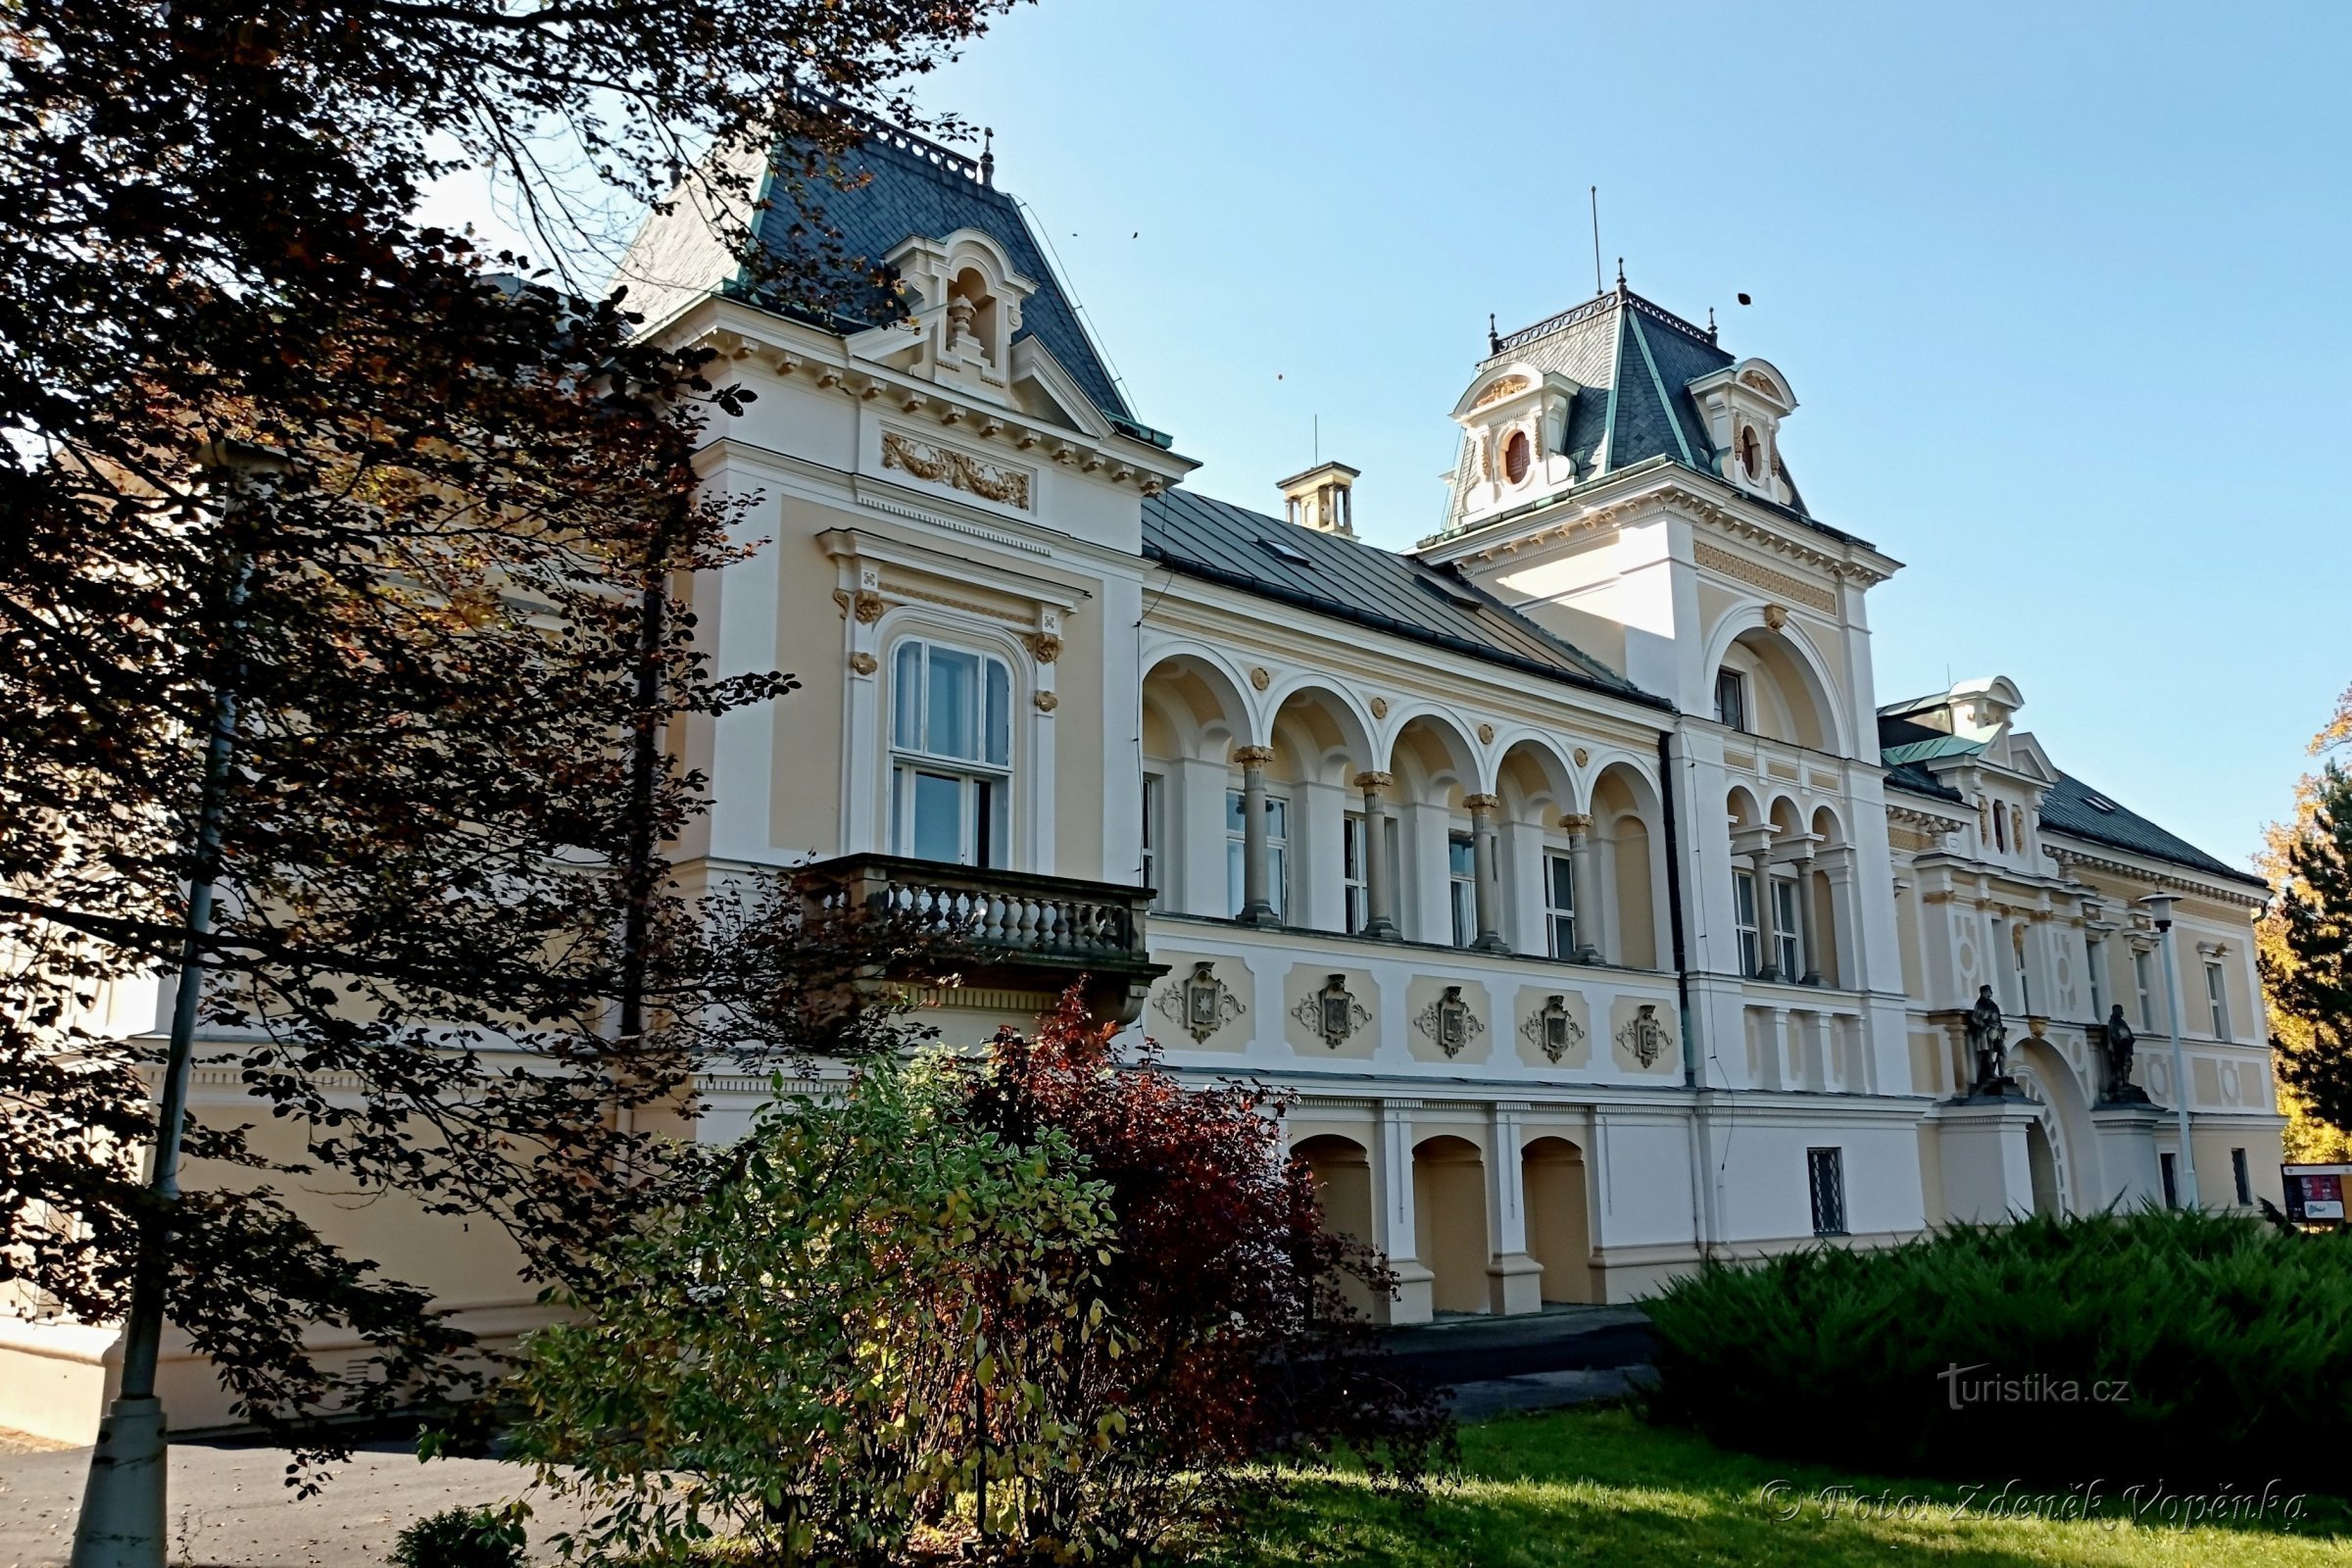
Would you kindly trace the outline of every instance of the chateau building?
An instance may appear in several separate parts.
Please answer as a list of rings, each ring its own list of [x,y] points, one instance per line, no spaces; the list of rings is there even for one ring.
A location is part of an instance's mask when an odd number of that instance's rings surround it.
[[[1212,498],[1185,484],[1193,464],[1130,406],[992,168],[899,132],[878,132],[859,154],[872,178],[825,201],[847,251],[895,266],[902,293],[856,319],[779,308],[750,289],[693,203],[651,221],[622,270],[656,332],[719,348],[757,400],[709,431],[701,470],[715,491],[756,497],[749,534],[773,542],[691,586],[718,673],[790,669],[805,688],[780,703],[695,719],[684,748],[716,799],[680,851],[692,874],[817,862],[850,896],[975,921],[991,962],[931,1001],[950,1039],[1034,1018],[1073,977],[1200,1081],[1247,1074],[1295,1093],[1287,1134],[1318,1174],[1333,1222],[1383,1249],[1404,1281],[1392,1320],[1633,1298],[1706,1257],[1897,1241],[1943,1222],[2185,1199],[2221,1207],[2279,1198],[2279,1134],[2249,924],[2267,889],[2084,783],[2017,721],[2025,699],[2001,676],[1886,704],[1875,690],[1868,597],[1900,563],[1809,510],[1782,442],[1800,407],[1789,376],[1624,286],[1491,341],[1449,409],[1461,439],[1438,531],[1401,553],[1354,537],[1350,467],[1322,463],[1261,498]],[[438,1290],[487,1332],[524,1322],[530,1298],[485,1240],[384,1206],[343,1213],[321,1200],[322,1221],[388,1268]],[[0,1422],[72,1435],[112,1331],[0,1324],[0,1361],[49,1380]],[[739,1130],[764,1084],[712,1077],[703,1136]],[[2111,1017],[2139,1039],[2128,1080],[2114,1071]]]

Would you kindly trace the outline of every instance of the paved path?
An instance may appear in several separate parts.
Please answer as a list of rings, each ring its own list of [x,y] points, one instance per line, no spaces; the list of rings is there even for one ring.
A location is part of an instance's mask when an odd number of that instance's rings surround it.
[[[1644,1315],[1632,1307],[1553,1306],[1537,1313],[1502,1318],[1472,1315],[1443,1318],[1434,1324],[1391,1331],[1387,1341],[1397,1359],[1432,1382],[1452,1387],[1452,1408],[1460,1419],[1476,1420],[1510,1410],[1538,1409],[1622,1397],[1655,1380],[1649,1363],[1654,1338]]]
[[[382,1568],[400,1527],[453,1504],[495,1504],[523,1493],[527,1473],[491,1460],[450,1459],[421,1465],[405,1445],[390,1442],[362,1448],[318,1497],[297,1501],[282,1485],[284,1454],[273,1447],[233,1444],[185,1444],[172,1448],[172,1568]],[[1389,1343],[1400,1361],[1432,1381],[1453,1387],[1453,1409],[1464,1419],[1619,1397],[1645,1383],[1652,1338],[1643,1314],[1630,1308],[1558,1307],[1511,1319],[1467,1316],[1391,1333]],[[0,1568],[63,1568],[90,1450],[16,1451],[0,1446]],[[554,1517],[542,1501],[533,1559],[550,1561],[544,1536],[574,1516]]]
[[[521,1468],[480,1459],[448,1459],[420,1465],[412,1448],[391,1442],[356,1452],[318,1496],[298,1502],[282,1484],[286,1454],[269,1446],[193,1444],[173,1446],[170,1486],[172,1568],[383,1568],[398,1530],[417,1518],[455,1504],[494,1504],[522,1494],[529,1476]],[[0,1453],[0,1568],[58,1568],[66,1563],[89,1451],[87,1447],[35,1453]],[[559,1528],[543,1503],[534,1519],[540,1544],[549,1530]],[[542,1548],[533,1560],[553,1560]]]

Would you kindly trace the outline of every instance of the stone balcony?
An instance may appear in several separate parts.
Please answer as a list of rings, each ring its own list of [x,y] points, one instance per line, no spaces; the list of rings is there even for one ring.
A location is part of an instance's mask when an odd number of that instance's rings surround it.
[[[1145,914],[1152,895],[1149,889],[877,855],[855,855],[809,866],[807,882],[821,906],[860,910],[938,937],[958,949],[959,970],[966,985],[1053,995],[1083,979],[1088,1007],[1097,1017],[1131,1022],[1137,1017],[1151,982],[1166,969],[1152,960],[1146,945]]]

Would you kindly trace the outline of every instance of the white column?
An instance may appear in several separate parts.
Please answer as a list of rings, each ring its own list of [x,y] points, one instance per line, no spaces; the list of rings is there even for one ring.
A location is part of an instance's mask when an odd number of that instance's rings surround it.
[[[1569,836],[1572,889],[1575,917],[1576,950],[1570,956],[1580,963],[1604,962],[1601,939],[1604,930],[1602,904],[1594,864],[1592,835],[1592,817],[1583,813],[1562,813],[1561,829]],[[1623,953],[1622,936],[1608,944],[1607,952]]]
[[[1487,1161],[1490,1227],[1490,1310],[1497,1315],[1513,1315],[1542,1309],[1542,1265],[1528,1254],[1523,1164],[1521,1157],[1523,1103],[1497,1102],[1491,1108],[1490,1145]]]
[[[1472,820],[1475,948],[1488,953],[1508,953],[1499,930],[1501,901],[1495,848],[1495,814],[1501,802],[1492,794],[1473,794],[1464,799]]]
[[[1274,758],[1270,747],[1252,746],[1236,749],[1233,759],[1243,769],[1244,865],[1244,897],[1239,919],[1247,924],[1271,925],[1281,923],[1270,899],[1266,805],[1265,766]]]
[[[1855,858],[1850,849],[1839,847],[1821,852],[1817,858],[1829,885],[1831,929],[1837,956],[1838,973],[1827,977],[1830,984],[1849,989],[1862,989],[1861,950],[1856,932]],[[1887,940],[1899,946],[1899,932],[1891,927],[1886,934]]]

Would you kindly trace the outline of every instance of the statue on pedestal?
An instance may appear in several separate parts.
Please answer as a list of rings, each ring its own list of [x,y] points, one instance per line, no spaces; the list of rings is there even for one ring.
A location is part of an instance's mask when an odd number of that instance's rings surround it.
[[[2106,1068],[2106,1080],[2101,1098],[2103,1102],[2147,1103],[2149,1099],[2145,1091],[2132,1082],[2135,1036],[2125,1019],[2123,1008],[2115,1004],[2103,1026],[2103,1051]]]
[[[2016,1091],[2016,1085],[2006,1072],[2006,1031],[2003,1015],[1989,985],[1984,985],[1964,1019],[1968,1043],[1975,1059],[1976,1076],[1970,1090],[1970,1096],[1998,1096]]]

